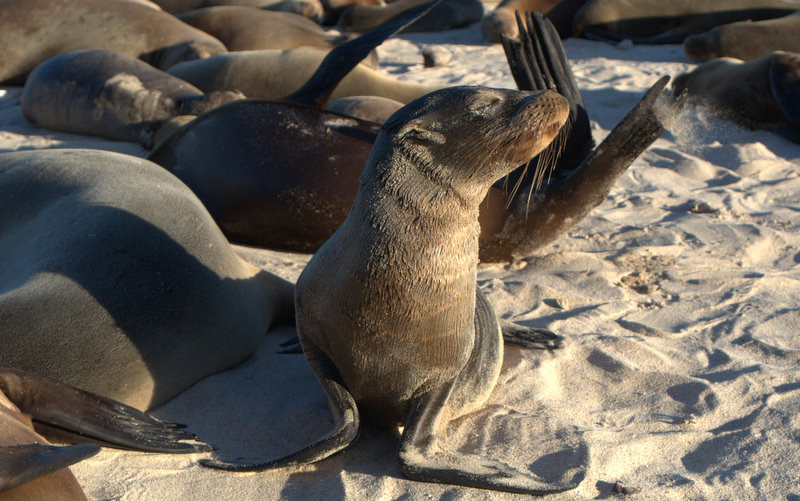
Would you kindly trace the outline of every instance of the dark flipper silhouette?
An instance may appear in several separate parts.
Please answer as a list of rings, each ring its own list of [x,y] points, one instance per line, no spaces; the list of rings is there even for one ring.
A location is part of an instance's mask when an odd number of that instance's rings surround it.
[[[375,48],[388,38],[397,33],[433,8],[441,0],[434,0],[408,12],[395,20],[336,47],[329,52],[315,72],[306,83],[283,100],[294,103],[324,109],[330,96],[340,81]]]
[[[558,177],[551,180],[540,193],[532,194],[532,190],[517,190],[515,198],[525,197],[524,210],[511,211],[501,235],[491,242],[483,242],[480,256],[482,261],[506,261],[518,256],[528,255],[564,234],[584,218],[590,211],[604,200],[616,180],[644,150],[652,144],[665,130],[659,118],[667,115],[682,106],[683,99],[671,100],[664,89],[670,77],[664,76],[656,82],[637,105],[616,127],[599,146],[574,167],[559,162],[556,167]],[[554,31],[547,20],[535,13],[529,13],[526,19],[527,29],[519,19],[521,45],[505,39],[504,44],[512,71],[520,85],[532,85],[534,90],[546,88],[564,93],[571,105],[571,113],[575,112],[574,125],[565,139],[566,149],[571,144],[580,151],[588,151],[592,142],[583,102],[563,53],[563,48],[559,39],[548,33]],[[658,106],[664,107],[663,114],[655,111]]]
[[[158,420],[124,404],[76,388],[61,382],[35,374],[14,369],[0,369],[0,389],[21,411],[32,419],[36,431],[47,438],[60,441],[91,443],[103,446],[152,452],[179,453],[190,453],[212,450],[207,444],[196,442],[193,434],[183,430],[183,426]]]
[[[551,90],[558,92],[568,100],[570,107],[569,125],[561,131],[567,136],[558,138],[553,142],[563,144],[563,150],[554,169],[556,173],[567,169],[572,170],[591,152],[595,145],[591,132],[590,124],[583,100],[557,32],[550,21],[535,12],[526,12],[524,23],[518,11],[516,15],[521,43],[502,35],[501,40],[514,80],[520,90],[536,91]]]

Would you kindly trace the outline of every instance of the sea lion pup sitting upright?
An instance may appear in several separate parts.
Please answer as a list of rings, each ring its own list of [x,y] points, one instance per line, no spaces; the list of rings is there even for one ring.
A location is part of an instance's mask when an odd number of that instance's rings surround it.
[[[229,91],[204,93],[187,82],[161,71],[138,59],[115,52],[102,50],[88,50],[62,54],[52,58],[37,66],[27,79],[20,100],[22,113],[29,122],[38,127],[75,133],[99,136],[110,139],[137,142],[149,150],[153,147],[159,134],[159,129],[175,116],[198,115],[227,102],[245,98],[242,94]]]
[[[756,59],[774,51],[800,52],[800,12],[779,18],[755,22],[745,21],[719,26],[707,32],[691,36],[685,39],[684,48],[686,55],[696,60],[705,61],[719,57],[731,57],[747,61]]]
[[[309,447],[280,459],[259,464],[207,462],[203,464],[239,471],[312,463],[348,447],[357,437],[361,416],[388,424],[404,424],[399,457],[403,472],[413,479],[532,494],[564,491],[578,486],[573,482],[548,483],[532,473],[519,471],[493,458],[444,451],[437,442],[448,422],[483,405],[499,377],[503,354],[503,334],[490,304],[476,286],[478,255],[478,208],[491,184],[540,152],[554,139],[569,115],[568,101],[555,92],[532,93],[477,87],[451,87],[431,93],[402,108],[384,123],[363,173],[357,197],[345,222],[314,256],[296,282],[297,330],[307,359],[325,391],[335,422],[335,430]],[[525,338],[534,345],[537,337],[527,331]]]
[[[678,76],[673,83],[673,89],[706,106],[715,115],[751,128],[770,130],[800,144],[800,54],[777,51],[750,62],[745,62],[732,58],[719,58],[703,63],[692,71]]]
[[[139,158],[104,151],[69,149],[20,151],[0,154],[0,291],[0,347],[0,365],[33,371],[140,409],[148,409],[166,401],[203,378],[237,364],[252,354],[271,325],[293,318],[292,284],[243,261],[233,250],[196,196],[180,181],[160,166]]]
[[[687,36],[708,31],[716,26],[749,19],[760,20],[780,17],[790,14],[798,9],[798,3],[793,0],[595,0],[591,0],[574,15],[573,31],[575,35],[594,39],[613,40],[629,39],[637,43],[654,44],[682,43]]]
[[[196,59],[227,52],[223,44],[206,33],[187,25],[165,12],[129,0],[3,0],[0,4],[0,45],[5,53],[0,60],[0,83],[22,84],[28,73],[40,63],[58,54],[87,49],[106,49],[137,57],[160,69],[165,69],[181,61]]]
[[[211,450],[206,444],[185,441],[196,438],[192,434],[182,430],[180,425],[160,421],[122,404],[33,373],[11,369],[0,368],[0,499],[7,501],[50,500],[86,500],[85,495],[67,466],[98,453],[100,449],[96,444],[141,451],[183,453]],[[78,445],[52,446],[45,437],[58,441],[78,442]]]

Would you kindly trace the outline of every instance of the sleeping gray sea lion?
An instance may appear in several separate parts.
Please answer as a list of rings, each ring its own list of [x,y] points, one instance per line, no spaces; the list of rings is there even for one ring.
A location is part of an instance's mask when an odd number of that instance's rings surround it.
[[[576,487],[580,480],[548,482],[531,473],[521,471],[493,458],[447,451],[438,444],[449,421],[483,406],[497,380],[503,360],[503,335],[497,318],[476,284],[479,240],[478,208],[492,183],[544,149],[556,136],[570,114],[567,99],[552,91],[535,93],[467,86],[446,88],[429,94],[400,109],[384,123],[362,175],[358,195],[344,223],[318,251],[298,278],[296,297],[298,331],[306,358],[326,393],[334,421],[334,430],[311,445],[285,457],[261,463],[205,461],[205,465],[237,471],[250,471],[317,462],[353,444],[363,418],[389,425],[404,425],[399,456],[402,471],[413,479],[530,494],[564,491]],[[535,345],[538,337],[527,331],[519,336]]]
[[[84,494],[68,466],[97,453],[100,449],[96,444],[141,451],[182,453],[211,450],[205,444],[187,441],[196,438],[192,434],[182,430],[180,425],[160,421],[122,404],[33,373],[3,367],[0,371],[0,501],[57,500],[86,500]],[[46,437],[60,441],[78,442],[78,445],[52,446]],[[54,352],[53,359],[62,356]]]
[[[161,126],[168,120],[179,115],[198,115],[227,102],[245,98],[241,94],[228,91],[205,93],[184,81],[157,69],[138,59],[115,52],[103,50],[87,50],[61,54],[38,65],[27,79],[20,99],[22,112],[26,119],[38,127],[75,133],[99,136],[111,139],[138,142],[148,149],[154,146]]]
[[[236,90],[252,98],[272,100],[282,99],[296,91],[313,75],[327,55],[328,51],[312,47],[299,47],[294,49],[246,51],[233,52],[201,60],[187,62],[170,68],[169,73],[190,83],[205,92],[228,90]],[[355,66],[334,89],[331,97],[335,99],[363,95],[375,95],[406,103],[433,90],[437,87],[394,79],[362,63]]]
[[[595,0],[590,0],[575,15],[573,29],[575,35],[594,39],[615,40],[629,39],[637,43],[682,43],[687,36],[707,31],[717,26],[743,20],[761,20],[785,16],[797,10],[800,5],[794,0]]]
[[[684,42],[685,53],[691,58],[702,61],[706,61],[718,57],[731,57],[747,61],[754,60],[774,51],[800,52],[800,12],[779,18],[755,22],[745,21],[719,26],[707,32],[687,37]]]
[[[28,73],[40,63],[58,54],[85,49],[106,49],[137,57],[160,69],[165,69],[181,61],[196,59],[226,52],[224,45],[206,33],[191,27],[165,12],[126,0],[5,0],[0,3],[0,45],[5,53],[0,60],[0,83],[22,84]]]
[[[703,63],[692,71],[678,76],[673,83],[673,89],[706,106],[713,114],[751,128],[772,130],[795,142],[800,142],[800,54],[777,51],[747,63],[733,58],[719,58]]]
[[[203,378],[237,364],[252,354],[271,324],[293,318],[292,284],[243,261],[232,249],[199,200],[183,183],[159,166],[142,159],[104,151],[71,149],[23,151],[0,154],[0,287],[4,292],[0,297],[0,365],[29,370],[144,410],[158,405]]]
[[[353,36],[325,31],[316,23],[307,18],[290,13],[266,10],[242,6],[218,6],[195,10],[177,15],[182,21],[213,36],[223,42],[229,51],[272,49],[288,49],[304,46],[319,47],[329,49],[348,40]]]
[[[480,21],[483,15],[483,4],[478,0],[442,0],[427,14],[403,30],[407,32],[421,31],[443,31],[463,27]],[[425,3],[425,0],[396,0],[386,5],[354,5],[345,9],[338,18],[337,26],[339,30],[363,33],[377,28],[401,16],[407,11]]]

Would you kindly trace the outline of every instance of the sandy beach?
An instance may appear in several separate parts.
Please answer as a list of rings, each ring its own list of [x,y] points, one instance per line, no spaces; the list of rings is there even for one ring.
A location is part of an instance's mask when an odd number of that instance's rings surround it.
[[[709,116],[703,109],[688,105],[668,131],[634,162],[601,205],[567,235],[532,256],[507,264],[481,264],[478,282],[500,317],[525,325],[550,329],[564,337],[564,349],[549,352],[508,348],[499,382],[484,409],[452,422],[445,444],[449,449],[491,455],[550,480],[583,478],[578,489],[546,497],[553,500],[598,499],[696,500],[800,499],[800,157],[800,146],[767,131],[751,131]],[[524,496],[408,480],[396,462],[397,435],[394,430],[365,427],[355,447],[315,465],[257,473],[229,473],[202,468],[196,461],[209,454],[161,455],[107,450],[71,468],[90,499],[129,500],[367,500],[511,500]],[[270,458],[293,450],[327,432],[332,422],[322,391],[301,355],[277,355],[278,345],[296,334],[290,327],[270,331],[253,357],[232,370],[209,377],[152,413],[159,418],[185,423],[222,458]],[[588,109],[596,142],[600,142],[660,76],[678,74],[694,67],[679,45],[633,46],[569,39],[564,44]],[[397,78],[444,86],[468,84],[515,88],[501,46],[483,43],[478,24],[451,32],[402,35],[380,46],[381,70]],[[27,123],[19,111],[19,88],[0,89],[0,151],[60,147],[88,147],[146,156],[138,145],[40,130]],[[245,259],[293,281],[311,256],[236,246]],[[421,50],[427,44],[443,44],[454,56],[448,67],[423,68]],[[632,491],[628,496],[614,493],[611,487],[619,480]]]

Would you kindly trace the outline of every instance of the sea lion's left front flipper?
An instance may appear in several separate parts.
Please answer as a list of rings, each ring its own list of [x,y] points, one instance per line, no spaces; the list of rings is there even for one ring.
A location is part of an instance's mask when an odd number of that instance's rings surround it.
[[[772,93],[778,105],[788,121],[794,127],[777,127],[775,131],[795,142],[800,142],[800,104],[800,56],[792,54],[784,53],[774,58],[769,68],[769,80]]]
[[[565,482],[549,482],[533,473],[520,470],[497,459],[481,455],[446,451],[439,445],[437,437],[444,437],[446,426],[451,416],[456,415],[474,399],[478,401],[493,384],[488,384],[486,379],[491,377],[486,369],[501,356],[497,317],[483,294],[478,290],[476,296],[475,329],[475,342],[470,357],[456,378],[413,400],[412,407],[402,435],[399,454],[401,468],[405,475],[417,480],[459,485],[517,493],[539,495],[574,489],[580,482],[580,478]]]
[[[92,444],[79,444],[67,446],[58,446],[35,444],[27,444],[25,445],[0,447],[0,492],[6,491],[62,469],[94,455],[100,451],[100,447]]]
[[[32,419],[36,430],[47,438],[56,441],[91,443],[110,447],[151,452],[184,453],[207,451],[211,449],[207,444],[196,442],[194,435],[186,431],[179,425],[158,420],[122,403],[87,392],[61,382],[32,373],[13,369],[0,369],[0,389],[21,411]]]

